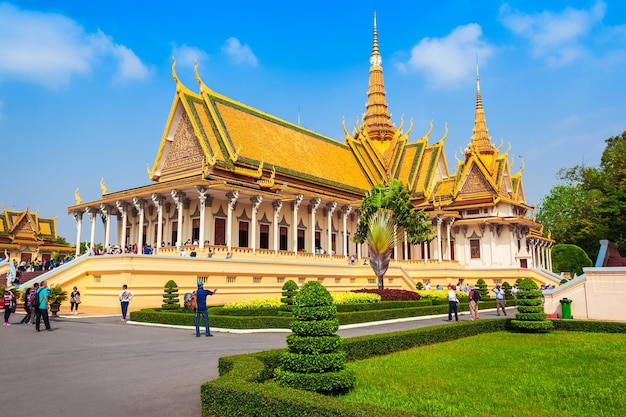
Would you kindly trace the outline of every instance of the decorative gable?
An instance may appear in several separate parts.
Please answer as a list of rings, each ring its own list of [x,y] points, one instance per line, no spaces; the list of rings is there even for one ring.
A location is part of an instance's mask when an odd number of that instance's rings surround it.
[[[161,173],[161,177],[174,177],[178,175],[188,175],[189,171],[200,170],[204,159],[204,155],[196,137],[191,122],[184,112],[176,128],[172,143],[168,147],[167,152]]]
[[[479,168],[474,164],[470,169],[465,181],[461,188],[459,192],[460,195],[476,194],[487,193],[491,194],[493,190],[489,182]]]

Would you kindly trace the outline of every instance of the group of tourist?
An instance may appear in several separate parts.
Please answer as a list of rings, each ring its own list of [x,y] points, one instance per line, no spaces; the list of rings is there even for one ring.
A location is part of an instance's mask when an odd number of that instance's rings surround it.
[[[52,331],[50,324],[48,312],[49,304],[48,297],[50,293],[46,280],[40,284],[36,282],[32,288],[28,288],[25,293],[23,307],[26,313],[25,317],[20,322],[20,324],[29,324],[34,325],[37,332],[41,331],[40,324],[42,320],[46,331]],[[3,298],[4,310],[4,326],[11,326],[10,318],[11,314],[15,312],[17,304],[17,299],[12,290],[14,288],[10,286],[5,289]]]

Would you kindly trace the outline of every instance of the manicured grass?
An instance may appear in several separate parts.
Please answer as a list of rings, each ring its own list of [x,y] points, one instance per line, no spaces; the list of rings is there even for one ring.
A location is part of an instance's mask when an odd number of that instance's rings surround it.
[[[625,414],[624,401],[626,354],[626,337],[622,334],[555,332],[544,334],[529,334],[498,332],[413,349],[389,355],[346,364],[357,373],[356,386],[342,399],[418,411],[430,416],[620,416]]]

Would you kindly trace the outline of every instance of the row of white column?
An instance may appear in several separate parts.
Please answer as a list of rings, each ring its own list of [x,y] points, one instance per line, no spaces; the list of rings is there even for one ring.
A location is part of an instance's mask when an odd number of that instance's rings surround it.
[[[84,209],[91,222],[90,244],[92,249],[95,244],[96,218],[99,213],[104,223],[104,245],[108,246],[110,242],[110,222],[113,209],[109,206],[102,204],[99,209],[91,207]],[[226,244],[229,252],[232,248],[232,227],[233,215],[239,196],[239,191],[234,190],[226,193],[227,203]],[[200,217],[199,244],[200,249],[204,249],[205,235],[206,204],[207,198],[211,198],[207,193],[208,189],[201,187],[197,187]],[[137,238],[137,248],[141,251],[144,245],[142,224],[144,225],[146,200],[134,196],[132,203],[138,214],[138,224],[140,228]],[[264,196],[258,195],[250,198],[252,215],[251,223],[251,239],[253,253],[256,249],[257,223],[257,214]],[[156,242],[162,242],[163,209],[165,198],[157,194],[151,194],[151,201],[157,209],[157,231]],[[298,229],[297,225],[298,213],[301,204],[304,199],[304,195],[298,195],[292,203],[293,223],[292,247],[294,252],[298,252]],[[126,234],[128,222],[128,211],[131,205],[125,202],[118,201],[114,204],[121,217],[121,233],[120,246],[126,242]],[[279,244],[279,218],[283,205],[283,201],[277,200],[272,203],[274,211],[274,249],[278,252]],[[171,196],[176,205],[178,225],[182,226],[184,207],[185,193],[178,190],[171,190]],[[310,200],[311,216],[311,248],[315,254],[315,235],[316,213],[321,202],[321,198],[314,198]],[[342,207],[343,217],[343,255],[348,255],[349,239],[347,224],[347,219],[353,208],[347,205]],[[337,202],[328,202],[326,206],[327,212],[327,240],[328,248],[332,248],[332,216],[337,207]],[[76,255],[79,256],[82,231],[82,218],[83,212],[78,211],[73,213],[77,228],[76,247]],[[180,248],[182,244],[182,233],[177,233],[176,247]],[[360,258],[360,244],[358,248]],[[181,227],[178,232],[183,232]]]

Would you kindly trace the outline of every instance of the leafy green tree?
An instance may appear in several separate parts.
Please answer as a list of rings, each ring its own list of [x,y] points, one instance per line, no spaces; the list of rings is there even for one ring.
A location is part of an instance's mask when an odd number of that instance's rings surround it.
[[[57,244],[61,245],[65,245],[69,246],[70,244],[66,239],[65,237],[59,236],[58,236],[56,241],[54,242]]]
[[[505,294],[505,299],[508,300],[513,300],[514,298],[511,292],[511,285],[506,281],[502,283],[502,289],[504,290]]]
[[[416,210],[413,206],[410,200],[410,196],[408,191],[401,181],[395,179],[388,185],[379,184],[375,186],[369,191],[365,195],[358,210],[359,222],[357,231],[353,238],[356,243],[365,243],[369,230],[369,222],[373,215],[381,208],[392,210],[394,221],[400,232],[406,231],[408,236],[408,241],[412,244],[417,244],[424,241],[431,241],[434,237],[434,232],[427,214],[422,210]]]
[[[511,321],[511,326],[520,331],[530,333],[538,333],[549,332],[553,327],[552,321],[548,320],[542,304],[542,295],[536,283],[528,278],[524,278],[518,285],[519,289],[516,300],[517,310],[516,318]]]
[[[166,310],[175,310],[180,309],[179,297],[177,284],[174,280],[169,280],[165,285],[164,289],[162,309]]]
[[[274,378],[277,383],[282,386],[328,394],[336,394],[348,391],[354,386],[356,377],[354,372],[345,368],[346,352],[341,350],[341,337],[335,334],[338,329],[337,310],[332,297],[326,288],[317,281],[311,281],[304,284],[296,296],[293,311],[296,320],[292,321],[290,325],[293,334],[287,336],[286,341],[289,349],[280,356],[280,366],[274,370]]]
[[[395,245],[400,241],[391,211],[384,209],[379,209],[370,219],[367,240],[369,251],[371,267],[378,279],[378,288],[384,289],[384,276],[387,271]]]
[[[555,273],[568,272],[572,275],[583,275],[583,267],[589,267],[593,266],[592,261],[583,249],[573,244],[556,244],[552,250],[552,268]]]
[[[378,288],[385,288],[383,279],[388,267],[395,245],[402,241],[405,232],[410,243],[415,244],[433,239],[434,235],[428,215],[421,210],[417,211],[413,206],[410,200],[410,194],[401,181],[395,179],[388,185],[380,184],[373,187],[364,197],[358,210],[359,220],[357,231],[352,240],[361,244],[367,241],[370,252],[370,264],[378,280]]]
[[[537,218],[550,231],[556,242],[574,244],[581,247],[592,259],[596,259],[599,249],[599,240],[607,239],[616,243],[622,251],[626,249],[626,131],[622,134],[608,139],[598,167],[580,165],[560,170],[559,177],[565,183],[554,187],[538,207]]]

